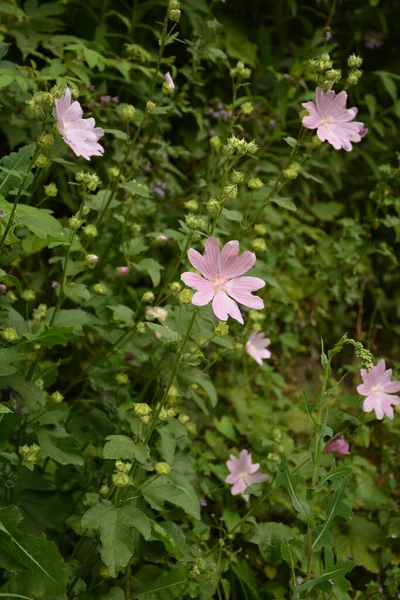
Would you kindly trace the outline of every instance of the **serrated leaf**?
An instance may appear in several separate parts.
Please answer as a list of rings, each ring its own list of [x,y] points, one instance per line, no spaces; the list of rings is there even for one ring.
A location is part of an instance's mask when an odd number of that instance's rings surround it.
[[[120,435],[111,435],[106,438],[106,443],[103,450],[103,458],[117,460],[115,459],[136,460],[141,463],[144,463],[148,457],[148,448],[144,444],[136,443],[131,439],[126,436]]]
[[[317,426],[317,422],[313,416],[312,412],[314,409],[314,405],[311,403],[309,398],[307,394],[304,390],[301,390],[302,400],[302,401],[298,406],[298,408],[307,414],[315,426]]]
[[[353,470],[349,467],[342,466],[336,467],[335,462],[333,462],[330,471],[323,476],[316,487],[314,492],[320,492],[325,487],[328,480],[332,481],[332,489],[336,491],[340,486],[340,482],[343,478],[348,476]]]
[[[255,528],[255,532],[252,536],[249,541],[258,545],[262,557],[270,564],[276,564],[281,560],[282,556],[281,549],[282,543],[286,540],[291,540],[294,536],[294,535],[290,527],[278,522],[259,523]]]
[[[285,456],[283,457],[281,463],[281,471],[277,478],[276,483],[277,486],[283,485],[287,491],[291,499],[293,505],[295,509],[302,517],[306,518],[309,513],[309,507],[307,503],[300,498],[296,490],[297,485],[304,482],[303,478],[298,475],[292,475],[289,470]]]
[[[330,526],[335,517],[340,517],[346,520],[350,519],[352,515],[351,507],[343,501],[346,497],[345,489],[348,483],[348,478],[344,478],[341,482],[339,487],[334,497],[324,496],[321,502],[325,509],[327,515],[324,523],[316,527],[313,532],[313,539],[312,550],[317,551],[325,545],[331,545],[331,537],[329,531]]]
[[[90,300],[91,296],[90,292],[85,285],[80,283],[70,282],[64,288],[64,292],[65,296],[72,299],[76,301],[82,300],[86,301]]]
[[[50,595],[60,595],[65,593],[66,589],[67,575],[63,561],[55,544],[47,540],[43,533],[39,538],[19,530],[18,525],[23,519],[16,507],[0,508],[0,549],[0,565],[5,569],[17,574],[1,588],[3,592],[34,595],[37,599]]]
[[[169,476],[158,477],[149,484],[144,487],[142,494],[145,499],[153,509],[162,511],[165,501],[179,507],[189,515],[196,519],[200,519],[200,508],[199,501],[192,487],[183,476],[180,476],[172,472]]]
[[[72,333],[74,329],[73,327],[53,327],[45,329],[46,330],[39,334],[24,333],[24,337],[27,339],[35,342],[35,344],[39,344],[44,347],[54,347],[55,345],[59,345],[66,346]]]
[[[49,457],[60,464],[65,465],[71,464],[73,465],[82,466],[84,462],[78,442],[61,427],[57,427],[59,428],[52,430],[45,428],[40,428],[35,431],[37,435],[40,448],[41,457],[44,458]]]
[[[296,588],[296,592],[300,594],[304,591],[317,585],[332,580],[338,585],[342,592],[347,592],[351,587],[350,583],[345,579],[345,575],[357,565],[354,561],[346,560],[340,557],[337,557],[337,564],[330,564],[326,566],[326,572],[322,575],[304,583]]]

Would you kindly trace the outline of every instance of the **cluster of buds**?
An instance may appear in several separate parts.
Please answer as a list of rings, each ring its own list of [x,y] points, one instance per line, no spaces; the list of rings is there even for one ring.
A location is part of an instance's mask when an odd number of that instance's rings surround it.
[[[158,462],[154,465],[154,469],[157,474],[157,475],[164,476],[168,475],[171,469],[170,465],[168,463],[164,462]]]
[[[283,174],[286,179],[292,180],[296,179],[301,172],[301,166],[300,164],[296,162],[292,162],[287,168],[283,170]]]
[[[310,59],[309,64],[310,68],[316,73],[325,73],[327,70],[332,69],[333,63],[331,59],[329,54],[325,53],[316,59]]]
[[[191,213],[187,215],[186,214],[185,219],[186,225],[192,230],[197,230],[202,229],[205,225],[205,223],[204,218]]]
[[[242,156],[247,155],[245,154],[253,155],[257,152],[258,148],[259,148],[255,142],[255,140],[248,142],[244,139],[239,139],[233,134],[227,141],[222,149],[225,156],[230,156],[236,154]]]
[[[100,181],[99,177],[94,173],[86,173],[82,171],[77,173],[75,177],[76,181],[81,184],[89,191],[95,191],[99,185]]]
[[[207,562],[202,558],[197,558],[194,562],[192,567],[190,571],[190,577],[194,579],[196,579],[199,577],[206,571],[207,567]]]
[[[148,404],[144,403],[137,403],[135,404],[134,405],[134,413],[140,418],[143,423],[147,425],[149,422],[150,418],[151,408]]]
[[[238,61],[236,67],[230,69],[230,74],[233,79],[244,80],[249,79],[251,75],[251,69],[245,67],[244,63],[242,61]]]
[[[40,116],[42,112],[50,108],[54,105],[54,100],[55,96],[50,92],[36,91],[30,100],[26,101],[29,111],[36,117]]]
[[[362,71],[360,70],[363,60],[361,57],[353,54],[348,57],[348,66],[350,69],[347,79],[347,85],[356,85],[359,81],[362,75]]]
[[[170,20],[174,22],[179,23],[180,17],[181,16],[180,3],[178,0],[170,0],[168,10],[169,8],[168,16]]]
[[[40,447],[36,444],[35,443],[31,445],[23,445],[19,450],[19,454],[22,460],[23,460],[30,463],[35,463],[37,459],[38,454],[40,450]]]

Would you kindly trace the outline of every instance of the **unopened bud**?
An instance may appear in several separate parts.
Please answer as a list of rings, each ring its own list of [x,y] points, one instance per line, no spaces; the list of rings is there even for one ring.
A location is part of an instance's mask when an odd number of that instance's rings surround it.
[[[116,382],[120,385],[125,385],[129,383],[129,378],[127,374],[122,372],[115,374],[114,378]]]
[[[165,462],[159,462],[155,464],[154,469],[158,475],[164,476],[169,474],[171,468],[169,464]]]
[[[256,238],[256,239],[252,241],[251,245],[254,250],[259,252],[263,252],[267,250],[267,246],[263,238]]]
[[[93,224],[89,224],[84,227],[83,226],[83,231],[86,236],[92,238],[94,238],[98,236],[98,232],[97,227]]]
[[[53,145],[55,140],[54,141],[54,136],[50,133],[46,133],[48,134],[42,134],[39,139],[38,141],[38,145],[42,148],[46,149],[50,149]]]
[[[63,401],[64,397],[59,391],[55,391],[50,395],[50,399],[54,402],[56,403],[60,403]]]
[[[50,184],[44,187],[44,190],[47,197],[56,197],[58,192],[56,185],[53,183]]]
[[[106,295],[107,291],[107,288],[104,283],[100,282],[93,285],[93,292],[97,295]]]
[[[363,61],[362,57],[353,54],[348,57],[348,66],[351,68],[357,68],[361,67]]]
[[[36,444],[35,443],[31,445],[23,445],[19,450],[19,454],[22,459],[28,462],[34,463],[37,459],[37,456],[40,450],[40,447]]]
[[[99,491],[100,495],[105,496],[107,496],[109,492],[109,488],[108,485],[102,485]]]
[[[36,295],[34,291],[30,289],[29,289],[22,291],[21,296],[22,299],[27,302],[33,301],[36,299]]]
[[[240,107],[240,109],[241,113],[245,115],[249,115],[254,111],[254,107],[252,103],[250,102],[244,102]]]
[[[134,412],[138,417],[146,416],[150,414],[152,409],[151,408],[148,404],[144,403],[138,403],[134,404]]]
[[[74,216],[69,219],[69,228],[72,230],[77,230],[81,226],[81,222],[78,218]]]
[[[156,104],[150,100],[148,100],[146,104],[146,109],[149,113],[150,112],[156,108]]]
[[[15,342],[19,340],[19,337],[15,329],[10,327],[11,328],[7,328],[1,332],[1,335],[4,340],[8,342]]]
[[[177,9],[173,9],[169,11],[169,19],[174,22],[179,23],[179,22],[181,15],[181,10]]]
[[[130,120],[135,116],[136,110],[134,106],[132,105],[127,105],[123,107],[122,114],[125,120]]]
[[[155,297],[154,293],[150,291],[146,292],[145,292],[142,297],[142,301],[145,303],[151,303],[154,301]]]
[[[36,159],[34,165],[38,168],[45,168],[49,163],[48,159],[42,154],[40,154]]]
[[[112,483],[117,487],[126,487],[129,483],[129,476],[125,473],[117,472],[112,475]]]
[[[233,170],[230,176],[231,181],[235,184],[239,184],[243,182],[245,174],[241,172],[237,171],[233,169]]]
[[[227,185],[223,187],[222,194],[222,198],[223,202],[227,201],[228,200],[232,200],[236,198],[238,193],[238,189],[236,184],[230,184],[232,185]]]
[[[194,212],[198,210],[199,206],[196,200],[192,199],[184,203],[185,208],[189,210],[190,211]]]
[[[115,467],[118,472],[129,473],[130,469],[131,470],[132,465],[129,461],[125,462],[121,460],[116,460],[115,465]]]
[[[214,150],[218,152],[220,149],[222,145],[222,142],[220,137],[218,136],[212,136],[210,139],[210,144]]]
[[[93,254],[89,254],[85,256],[85,261],[87,265],[92,266],[96,264],[98,262],[99,258],[97,255]]]
[[[193,294],[190,290],[186,289],[185,289],[181,291],[178,296],[179,302],[184,305],[186,304],[190,304],[192,302]]]
[[[229,334],[229,327],[227,323],[222,321],[220,321],[216,327],[215,325],[214,332],[214,333],[216,336],[223,337]]]
[[[221,203],[215,198],[210,198],[207,203],[206,205],[206,209],[209,214],[214,215],[218,214],[221,209]]]
[[[175,282],[171,282],[168,286],[169,289],[172,293],[177,294],[181,291],[182,287],[181,283],[176,281]]]
[[[257,190],[262,188],[263,186],[264,188],[264,184],[259,178],[255,177],[257,178],[251,178],[248,182],[248,187],[253,190]]]

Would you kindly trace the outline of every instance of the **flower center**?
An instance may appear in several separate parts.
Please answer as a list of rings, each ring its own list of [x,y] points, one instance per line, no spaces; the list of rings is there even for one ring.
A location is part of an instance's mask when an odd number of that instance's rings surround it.
[[[217,276],[214,281],[211,282],[214,288],[215,292],[222,291],[223,291],[225,286],[227,282],[227,279],[221,278],[218,276]]]
[[[335,121],[333,117],[329,115],[324,115],[326,116],[321,117],[320,126],[325,127],[329,129],[329,125],[331,125],[335,123]]]
[[[245,480],[248,474],[248,473],[244,471],[245,472],[240,472],[239,474],[239,478]]]
[[[381,385],[377,384],[372,386],[371,387],[371,393],[380,393],[384,391],[384,389]]]

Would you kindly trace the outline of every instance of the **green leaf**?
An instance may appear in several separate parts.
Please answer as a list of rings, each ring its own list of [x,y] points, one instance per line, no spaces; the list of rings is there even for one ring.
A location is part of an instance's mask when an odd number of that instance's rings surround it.
[[[130,181],[123,182],[120,186],[124,189],[134,194],[144,198],[151,198],[151,194],[149,189],[147,185],[134,180]]]
[[[9,49],[11,44],[0,42],[0,60],[4,58],[4,57],[7,53]]]
[[[384,71],[376,71],[376,74],[380,77],[383,84],[386,90],[391,97],[394,103],[397,99],[397,88],[395,82],[393,81],[392,74],[388,72]]]
[[[237,437],[236,432],[232,423],[232,421],[227,415],[223,415],[220,420],[214,419],[214,425],[217,430],[224,436],[233,442],[237,442]]]
[[[297,210],[297,208],[290,198],[274,197],[275,198],[271,198],[271,201],[279,205],[280,207],[293,211]]]
[[[325,573],[318,577],[302,584],[295,589],[298,594],[318,584],[332,580],[338,585],[342,592],[347,592],[351,587],[350,583],[345,579],[345,575],[357,565],[354,561],[346,560],[338,556],[336,566],[333,562],[329,562],[325,567]]]
[[[262,557],[270,564],[276,564],[282,559],[281,547],[284,540],[291,540],[294,536],[292,529],[284,524],[277,522],[268,522],[259,524],[255,527],[255,532],[252,536],[249,541],[258,545]]]
[[[216,390],[209,375],[201,370],[193,368],[189,370],[181,370],[178,375],[178,378],[182,380],[189,386],[194,383],[200,386],[206,393],[210,400],[212,406],[215,407],[218,402],[218,398]]]
[[[100,600],[125,600],[125,594],[123,590],[121,588],[117,587],[113,587],[106,595],[102,596],[101,596]]]
[[[4,404],[0,403],[0,414],[12,413],[14,411],[12,411],[7,407]]]
[[[337,490],[340,486],[340,481],[345,477],[349,475],[352,471],[351,467],[340,466],[336,467],[334,460],[330,470],[330,471],[323,476],[320,480],[319,484],[315,487],[315,492],[320,492],[325,487],[328,480],[332,481],[332,489]]]
[[[74,329],[73,327],[54,327],[50,328],[46,328],[42,333],[37,334],[25,333],[23,337],[36,343],[41,345],[41,346],[50,348],[54,346],[59,345],[66,346],[72,333]]]
[[[162,511],[165,502],[175,505],[184,510],[189,515],[196,519],[200,519],[200,508],[199,501],[191,485],[187,482],[185,478],[173,472],[168,476],[160,476],[155,479],[149,484],[145,486],[142,492],[143,496],[153,509]]]
[[[159,284],[161,279],[160,272],[165,268],[157,262],[151,258],[147,258],[138,263],[133,263],[133,265],[138,271],[148,273],[153,283],[153,287],[157,287]]]
[[[15,374],[18,370],[18,364],[22,361],[26,360],[27,349],[22,346],[16,346],[8,348],[0,348],[0,376],[5,376]]]
[[[135,507],[131,506],[126,506],[117,508],[107,500],[103,500],[92,507],[82,516],[81,527],[99,531],[101,544],[101,558],[108,569],[111,577],[117,577],[118,573],[127,565],[134,552],[134,544],[133,529],[139,531],[147,541],[149,539],[151,531],[151,523],[144,513]]]
[[[168,424],[157,428],[159,434],[161,439],[160,450],[162,456],[168,464],[172,465],[174,458],[177,442],[177,440],[187,436],[187,432],[185,427],[175,419],[170,419]]]
[[[315,426],[317,426],[317,423],[312,413],[315,407],[311,402],[307,394],[304,390],[301,390],[302,400],[302,401],[298,406],[298,408],[307,414]]]
[[[85,285],[78,283],[72,282],[64,286],[64,292],[65,296],[79,302],[81,300],[87,301],[91,299],[91,294]]]
[[[281,463],[281,471],[277,478],[276,483],[277,486],[283,485],[287,491],[291,499],[293,505],[295,509],[302,517],[306,518],[309,513],[309,507],[307,503],[300,499],[296,490],[296,486],[305,481],[298,475],[291,475],[285,457],[283,457]]]
[[[0,88],[2,88],[6,87],[11,83],[13,82],[15,78],[15,74],[11,72],[9,73],[0,75]]]
[[[148,457],[148,448],[143,444],[134,442],[126,436],[122,435],[111,435],[106,438],[107,443],[105,445],[103,451],[103,458],[108,459],[115,459],[136,460],[141,463],[144,463]]]
[[[351,521],[349,528],[343,532],[341,527],[339,532],[337,527],[334,535],[335,543],[335,549],[338,555],[345,557],[350,556],[356,561],[358,565],[363,567],[372,573],[379,573],[380,569],[380,548],[382,540],[382,532],[381,528],[378,524],[360,516],[354,516]]]
[[[345,489],[348,483],[348,478],[344,478],[341,482],[339,487],[334,497],[324,496],[321,501],[327,515],[324,523],[316,527],[313,532],[313,539],[312,550],[317,551],[325,545],[330,545],[332,541],[329,531],[329,528],[332,522],[335,517],[340,517],[346,520],[350,519],[352,515],[351,507],[343,501],[346,497]]]
[[[160,340],[168,343],[171,342],[177,342],[178,338],[178,333],[169,329],[165,326],[149,322],[145,322],[146,326],[153,331],[159,333],[161,336]]]
[[[61,426],[56,429],[52,430],[45,428],[40,428],[35,430],[38,438],[38,442],[40,446],[40,453],[42,458],[48,457],[63,465],[73,464],[71,465],[83,466],[84,462],[80,451],[80,447],[77,441],[70,435]]]
[[[240,212],[236,210],[229,210],[225,208],[222,211],[222,215],[226,217],[229,221],[239,222],[243,221],[243,214]]]
[[[8,591],[13,593],[34,595],[37,599],[50,595],[60,595],[65,593],[67,578],[65,567],[62,559],[55,544],[47,540],[43,533],[39,538],[19,530],[18,525],[23,518],[16,507],[0,508],[0,549],[0,563],[1,567],[15,574],[2,588],[4,592]]]
[[[104,131],[106,134],[110,134],[114,136],[114,137],[118,139],[126,140],[128,139],[128,135],[124,132],[120,130],[112,129],[104,129]]]
[[[47,210],[21,204],[19,204],[16,211],[14,219],[14,223],[18,225],[24,225],[33,233],[38,237],[44,239],[52,238],[53,241],[67,242],[67,238],[60,222],[49,214]],[[0,209],[4,210],[9,217],[12,209],[12,204],[9,203],[0,195]]]
[[[311,212],[319,219],[325,221],[332,221],[342,213],[345,208],[343,204],[335,202],[317,202],[311,206]]]
[[[26,174],[35,148],[34,143],[21,148],[16,152],[14,152],[4,157],[0,161],[0,165],[12,172],[15,171],[15,176],[4,172],[0,173],[0,190],[3,195],[7,195],[12,188],[19,187],[21,176]],[[9,214],[1,205],[0,207]],[[3,197],[2,201],[5,201]]]
[[[189,567],[186,565],[179,564],[167,572],[158,577],[150,583],[147,581],[151,578],[146,578],[147,580],[144,586],[141,586],[139,591],[135,593],[135,598],[142,600],[178,600],[186,588],[189,578]]]

